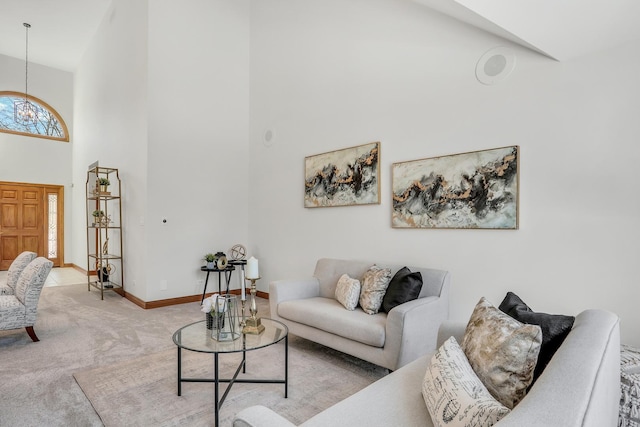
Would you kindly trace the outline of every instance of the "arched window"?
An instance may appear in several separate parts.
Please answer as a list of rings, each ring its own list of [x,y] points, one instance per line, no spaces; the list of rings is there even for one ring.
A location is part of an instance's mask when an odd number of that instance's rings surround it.
[[[69,138],[67,126],[61,116],[50,106],[45,102],[28,94],[28,101],[35,106],[37,113],[37,122],[29,124],[22,124],[17,121],[14,112],[14,104],[24,103],[25,97],[25,93],[6,91],[0,91],[0,132],[30,136],[68,142]]]

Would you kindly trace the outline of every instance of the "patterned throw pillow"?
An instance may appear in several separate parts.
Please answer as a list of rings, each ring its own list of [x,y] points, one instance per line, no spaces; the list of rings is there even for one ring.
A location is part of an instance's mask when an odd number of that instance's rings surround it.
[[[372,265],[363,276],[359,301],[361,308],[368,314],[376,314],[380,308],[387,288],[391,279],[391,273],[390,269],[381,268],[375,265]]]
[[[423,380],[422,389],[422,394],[433,423],[435,427],[490,427],[508,414],[510,410],[494,399],[474,372],[454,337],[450,337],[437,351],[431,360]]]
[[[351,278],[347,274],[343,274],[338,281],[336,286],[335,297],[347,310],[354,311],[358,303],[361,287],[359,280]]]
[[[496,308],[483,297],[475,307],[465,331],[462,347],[471,366],[490,393],[507,408],[511,409],[524,397],[531,382],[541,346],[542,336],[541,328],[537,325],[526,325],[514,319]]]

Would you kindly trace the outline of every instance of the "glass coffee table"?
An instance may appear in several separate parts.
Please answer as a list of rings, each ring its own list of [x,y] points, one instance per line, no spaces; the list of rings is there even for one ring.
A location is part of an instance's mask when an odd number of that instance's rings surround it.
[[[177,347],[178,397],[181,396],[182,382],[213,382],[215,391],[215,425],[219,426],[219,410],[234,383],[257,383],[284,384],[284,397],[288,398],[288,328],[281,322],[264,317],[260,319],[265,329],[260,335],[242,334],[235,341],[218,341],[212,338],[212,330],[206,328],[206,320],[193,323],[182,327],[173,334],[173,341]],[[285,345],[284,364],[284,379],[251,379],[237,378],[241,370],[246,374],[246,352],[258,350],[275,344],[284,340]],[[214,354],[214,378],[182,378],[181,349],[198,352]],[[222,354],[242,352],[242,359],[232,378],[219,378],[219,356]],[[219,383],[229,383],[221,398],[219,395]]]

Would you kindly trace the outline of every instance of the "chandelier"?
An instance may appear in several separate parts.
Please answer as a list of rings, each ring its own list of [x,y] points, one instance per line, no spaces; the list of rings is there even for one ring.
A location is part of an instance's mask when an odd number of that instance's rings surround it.
[[[28,31],[31,25],[27,23],[23,23],[26,29],[26,42],[25,65],[25,87],[24,100],[18,100],[14,101],[14,122],[24,125],[35,125],[38,121],[38,112],[36,106],[28,100]]]

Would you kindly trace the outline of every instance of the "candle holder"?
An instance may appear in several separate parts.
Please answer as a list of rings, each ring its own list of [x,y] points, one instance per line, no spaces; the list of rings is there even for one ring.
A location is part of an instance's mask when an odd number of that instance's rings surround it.
[[[242,329],[242,330],[244,334],[244,327],[246,326],[245,309],[245,304],[246,302],[243,298],[241,301],[241,318],[240,325]]]
[[[260,279],[259,278],[247,278],[251,283],[250,288],[250,292],[251,298],[249,310],[251,315],[245,322],[242,332],[245,334],[257,335],[263,332],[265,329],[264,325],[261,324],[261,319],[257,315],[257,306],[255,297],[256,293],[256,286],[255,282]],[[243,312],[244,315],[244,309]]]

